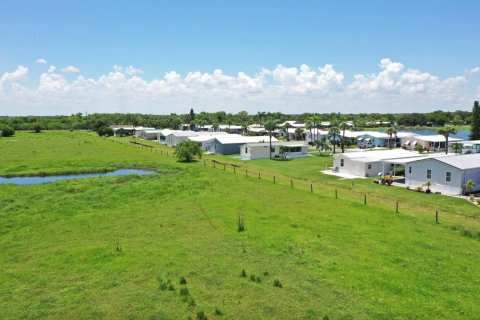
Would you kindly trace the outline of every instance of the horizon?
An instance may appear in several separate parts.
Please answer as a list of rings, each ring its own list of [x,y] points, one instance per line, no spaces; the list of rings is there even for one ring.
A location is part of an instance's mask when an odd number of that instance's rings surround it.
[[[474,24],[480,3],[465,1],[383,3],[379,1],[364,3],[341,1],[333,3],[273,1],[240,3],[217,1],[197,2],[183,1],[175,3],[147,1],[139,5],[125,1],[88,1],[65,3],[58,1],[10,1],[2,4],[0,12],[0,34],[5,49],[0,52],[0,116],[49,116],[82,113],[133,113],[163,115],[193,108],[199,111],[237,113],[279,112],[287,114],[316,113],[398,113],[399,109],[404,113],[442,111],[469,111],[480,95],[480,45]]]

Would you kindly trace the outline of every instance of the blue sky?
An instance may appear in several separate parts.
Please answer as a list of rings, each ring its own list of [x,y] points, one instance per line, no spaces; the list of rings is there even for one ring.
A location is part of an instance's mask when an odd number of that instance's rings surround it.
[[[90,112],[106,112],[185,113],[193,105],[199,110],[237,112],[243,109],[253,113],[264,110],[290,112],[399,112],[391,109],[401,107],[403,111],[469,109],[480,92],[480,37],[478,33],[479,1],[118,1],[4,1],[0,3],[0,103],[0,114],[70,114],[88,108]]]

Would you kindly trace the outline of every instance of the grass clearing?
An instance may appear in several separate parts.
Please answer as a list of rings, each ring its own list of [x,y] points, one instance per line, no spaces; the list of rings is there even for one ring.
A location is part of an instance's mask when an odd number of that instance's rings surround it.
[[[266,318],[318,319],[328,315],[329,319],[372,318],[475,318],[480,312],[478,288],[480,284],[478,239],[462,235],[464,229],[478,230],[473,218],[457,221],[454,214],[442,216],[440,225],[435,224],[431,213],[433,204],[479,218],[477,208],[451,198],[423,194],[375,185],[368,181],[341,181],[318,174],[314,161],[326,161],[321,157],[279,161],[242,162],[217,156],[206,159],[228,160],[253,173],[247,177],[242,170],[236,173],[202,162],[181,164],[164,154],[111,142],[86,132],[47,132],[37,135],[19,132],[12,140],[0,138],[0,174],[32,174],[131,167],[154,168],[162,174],[150,176],[131,176],[69,180],[34,186],[0,185],[0,282],[0,309],[5,319],[68,318],[82,319],[121,318],[178,319],[205,315],[209,318],[243,319]],[[393,197],[409,203],[396,215],[388,202]],[[244,231],[238,232],[238,216],[243,217]],[[266,177],[271,174],[279,175],[277,184]],[[369,197],[368,206],[362,204],[365,191]],[[257,179],[254,170],[263,172],[265,178]],[[339,189],[340,199],[334,199],[334,187]],[[38,157],[29,157],[33,149],[38,151]],[[315,183],[315,193],[309,190],[310,183]],[[290,187],[290,177],[295,180],[294,189]],[[158,150],[172,150],[155,145]],[[456,227],[450,227],[449,216]]]

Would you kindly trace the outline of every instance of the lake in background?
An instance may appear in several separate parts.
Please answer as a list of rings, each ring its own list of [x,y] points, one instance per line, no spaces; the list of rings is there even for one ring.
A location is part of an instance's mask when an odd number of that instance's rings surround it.
[[[68,175],[37,176],[17,177],[6,178],[4,177],[0,177],[0,184],[8,184],[8,183],[20,185],[31,185],[47,183],[56,181],[61,180],[76,179],[81,178],[102,177],[106,176],[106,177],[126,175],[143,175],[156,174],[156,171],[133,169],[121,169],[109,172],[97,173],[74,174]]]
[[[438,135],[437,130],[429,129],[411,129],[407,130],[398,130],[398,132],[409,132],[421,135]],[[469,140],[469,138],[470,130],[458,130],[456,134],[453,134],[449,136],[455,138],[456,138],[464,140]]]

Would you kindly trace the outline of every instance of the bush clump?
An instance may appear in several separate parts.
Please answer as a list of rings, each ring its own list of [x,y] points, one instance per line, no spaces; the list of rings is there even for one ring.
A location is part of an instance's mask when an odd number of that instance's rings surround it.
[[[15,130],[13,128],[9,127],[3,127],[5,128],[0,128],[2,138],[3,137],[10,137],[15,135]]]
[[[175,149],[174,156],[181,162],[190,162],[194,160],[196,158],[202,158],[203,152],[203,151],[199,145],[194,141],[189,140],[185,140],[178,144]]]
[[[275,288],[276,287],[279,288],[283,288],[283,286],[279,279],[275,279],[273,284]]]
[[[97,129],[97,134],[102,137],[103,136],[109,137],[114,135],[114,132],[112,128],[106,126],[102,126]]]
[[[206,314],[202,311],[198,311],[200,312],[197,312],[196,319],[199,320],[208,320],[208,318]]]
[[[183,288],[180,289],[179,294],[182,296],[187,296],[189,295],[189,291],[188,288],[183,287]]]
[[[187,284],[186,278],[182,276],[182,278],[181,276],[179,282],[182,286],[183,285]]]
[[[240,276],[243,277],[247,277],[247,273],[246,273],[245,269],[242,269]]]

